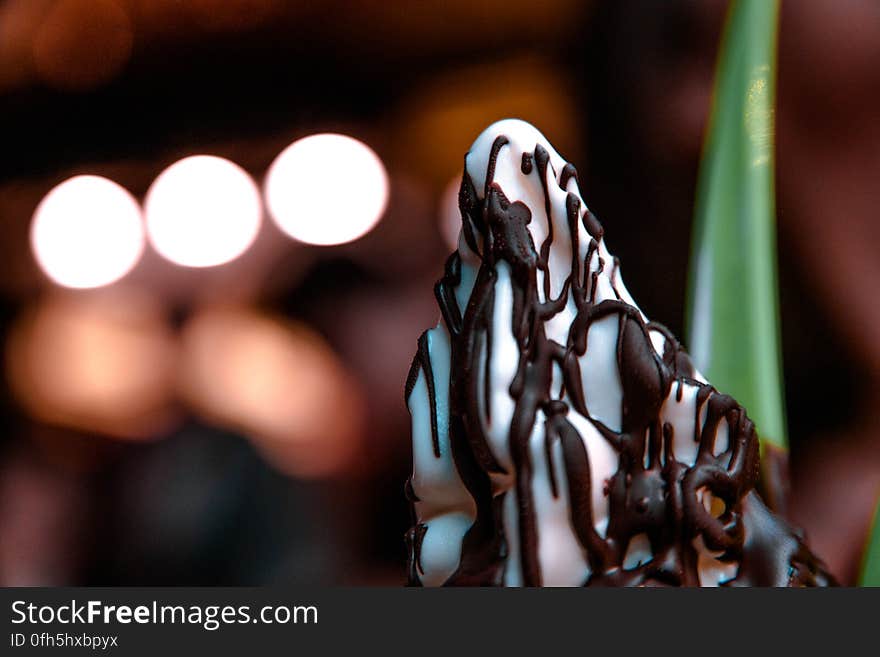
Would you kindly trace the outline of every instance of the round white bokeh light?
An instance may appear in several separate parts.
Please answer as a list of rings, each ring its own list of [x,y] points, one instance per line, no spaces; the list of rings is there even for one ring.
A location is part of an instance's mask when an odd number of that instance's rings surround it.
[[[45,196],[36,209],[31,224],[31,246],[38,265],[52,281],[62,286],[74,288],[93,288],[109,284],[121,278],[133,268],[142,254],[145,241],[140,207],[134,197],[120,185],[106,178],[92,175],[81,175],[69,179],[56,186]]]
[[[373,150],[363,143],[353,138],[338,134],[318,134],[298,140],[281,152],[270,167],[265,182],[265,198],[271,217],[284,232],[299,241],[317,245],[332,245],[350,242],[368,233],[380,220],[387,205],[389,193],[388,175],[382,162]]]
[[[191,267],[211,267],[231,261],[239,256],[252,244],[258,233],[262,214],[262,205],[258,187],[249,174],[233,162],[216,156],[198,155],[182,159],[165,169],[154,181],[147,193],[144,205],[148,238],[158,253],[174,263]]]

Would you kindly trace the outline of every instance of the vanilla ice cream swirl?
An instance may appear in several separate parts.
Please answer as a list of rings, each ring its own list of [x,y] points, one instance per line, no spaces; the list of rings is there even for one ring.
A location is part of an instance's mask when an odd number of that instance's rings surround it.
[[[412,420],[413,474],[406,486],[415,519],[408,533],[410,583],[527,586],[633,585],[822,585],[831,581],[795,533],[768,510],[754,491],[759,471],[759,442],[745,410],[731,397],[716,391],[699,373],[670,331],[646,318],[622,283],[619,261],[607,251],[603,228],[581,197],[576,172],[533,126],[519,120],[504,120],[484,130],[467,153],[459,198],[462,221],[459,249],[450,256],[435,292],[442,320],[421,336],[405,389]]]

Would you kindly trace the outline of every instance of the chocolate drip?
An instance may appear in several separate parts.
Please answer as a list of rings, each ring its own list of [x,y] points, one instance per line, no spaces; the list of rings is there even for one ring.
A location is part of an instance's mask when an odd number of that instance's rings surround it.
[[[461,283],[461,262],[459,254],[456,250],[446,261],[444,277],[435,285],[435,294],[443,319],[452,335],[460,334],[462,326],[462,318],[455,295],[455,288]]]
[[[413,487],[411,478],[408,478],[405,484],[404,491],[405,498],[408,502],[413,503],[421,501],[419,497],[415,493]]]
[[[543,288],[544,298],[549,301],[551,292],[551,278],[549,274],[549,254],[553,239],[553,226],[550,197],[547,178],[550,158],[548,152],[538,144],[534,154],[542,187],[544,191],[544,208],[547,221],[547,236],[541,246],[536,268],[543,273]]]
[[[595,216],[587,209],[582,218],[583,224],[588,233],[592,237],[598,241],[604,236],[604,229]]]
[[[836,584],[831,576],[824,572],[821,562],[811,554],[791,529],[779,518],[770,512],[755,492],[750,492],[743,503],[748,532],[742,551],[742,562],[738,577],[730,585],[737,586],[769,585],[776,586],[827,586]]]
[[[561,452],[572,528],[592,573],[584,585],[700,585],[697,543],[722,554],[720,560],[738,563],[737,575],[728,585],[826,585],[834,582],[791,529],[768,511],[754,491],[759,474],[758,438],[745,410],[732,398],[699,381],[690,358],[670,332],[659,324],[646,322],[638,309],[624,301],[617,289],[618,262],[599,257],[604,231],[597,219],[567,187],[578,173],[567,163],[556,179],[547,150],[538,144],[532,153],[522,153],[520,169],[524,176],[536,172],[543,190],[548,235],[537,249],[528,226],[535,218],[522,201],[510,200],[494,179],[497,159],[509,140],[501,135],[492,144],[482,198],[466,170],[459,195],[465,243],[480,258],[472,291],[463,313],[453,292],[461,281],[461,258],[454,252],[434,291],[451,341],[449,416],[450,445],[456,470],[476,504],[476,518],[463,539],[459,567],[446,584],[501,585],[509,552],[504,530],[504,497],[515,494],[522,583],[534,586],[542,584],[530,441],[541,437],[553,496],[558,497],[562,488],[553,465]],[[506,434],[512,472],[505,471],[490,448],[485,426],[492,423],[490,378],[496,286],[501,265],[509,270],[514,301],[509,324],[520,354],[509,391],[515,407]],[[591,415],[584,393],[581,368],[592,324],[611,317],[617,322],[616,361],[622,393],[620,429],[611,428]],[[551,296],[549,256],[555,235],[551,199],[552,184],[565,191],[565,215],[572,256],[570,270],[556,299]],[[605,482],[592,481],[589,455],[581,435],[567,417],[572,410],[587,419],[618,454],[618,470]],[[696,387],[694,432],[679,436],[660,416],[666,400],[681,401],[685,385]],[[407,384],[408,397],[421,367],[428,381],[437,456],[435,402],[427,343],[423,335]],[[564,345],[547,337],[545,322],[564,309],[571,298],[576,311]],[[603,538],[596,529],[591,499],[593,486],[604,486],[610,518]],[[647,536],[652,558],[634,568],[623,568],[629,545],[641,535]],[[422,525],[416,523],[409,533],[411,582],[418,582]],[[674,441],[693,441],[699,445],[693,465],[675,460]],[[598,277],[607,265],[615,299],[597,300]],[[493,489],[493,474],[513,482],[504,492]],[[715,445],[721,422],[726,422],[728,446]],[[650,333],[659,333],[664,339],[662,356],[654,349]],[[580,255],[580,224],[591,238]],[[554,368],[562,374],[559,390],[552,390]]]
[[[555,418],[559,426],[557,431],[561,439],[565,470],[569,489],[569,499],[571,518],[575,532],[586,553],[587,559],[593,571],[603,572],[611,560],[611,551],[595,529],[593,520],[591,496],[592,487],[589,457],[580,436],[571,424],[565,418]]]
[[[413,586],[421,586],[420,575],[424,572],[421,565],[420,559],[422,542],[427,530],[427,526],[420,523],[416,523],[406,533],[405,538],[408,557],[408,585]]]
[[[569,182],[572,179],[577,180],[577,172],[575,167],[570,163],[566,163],[563,168],[560,174],[559,185],[560,189],[566,190]]]
[[[501,584],[508,550],[504,535],[502,520],[503,495],[493,497],[490,480],[487,473],[477,462],[471,449],[463,426],[459,418],[452,416],[450,429],[453,457],[459,474],[465,486],[476,502],[477,510],[475,521],[463,537],[461,558],[457,571],[447,580],[446,584],[481,586],[497,586]]]
[[[418,341],[417,359],[419,368],[424,372],[429,399],[431,432],[432,438],[432,446],[434,455],[439,458],[441,456],[438,431],[438,423],[435,384],[428,343],[428,334],[426,330],[420,337]],[[408,376],[408,387],[410,393],[415,383],[414,378],[418,378],[416,373],[416,377]],[[411,372],[415,369],[415,365],[411,368]],[[412,385],[409,384],[409,380],[413,380]]]
[[[465,172],[459,192],[459,206],[462,218],[462,230],[467,246],[476,254],[480,256],[481,252],[476,240],[476,233],[485,234],[485,226],[482,216],[482,208],[472,181]]]

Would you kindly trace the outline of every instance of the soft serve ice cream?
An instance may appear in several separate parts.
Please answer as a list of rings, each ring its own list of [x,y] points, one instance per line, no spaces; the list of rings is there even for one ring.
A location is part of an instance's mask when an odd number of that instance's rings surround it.
[[[696,370],[673,335],[643,315],[622,281],[619,262],[607,251],[603,229],[580,195],[576,172],[533,126],[519,120],[504,120],[487,128],[467,153],[459,201],[463,221],[459,244],[434,290],[442,314],[439,324],[423,334],[405,388],[412,418],[414,472],[406,487],[416,518],[408,534],[410,584],[533,585],[824,585],[830,578],[794,532],[768,510],[754,491],[759,469],[759,446],[752,422],[734,399],[715,390]]]

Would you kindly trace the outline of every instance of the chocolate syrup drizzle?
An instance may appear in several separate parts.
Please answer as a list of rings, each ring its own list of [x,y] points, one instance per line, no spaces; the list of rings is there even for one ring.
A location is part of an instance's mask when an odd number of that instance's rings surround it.
[[[513,285],[512,329],[519,348],[519,363],[509,391],[516,404],[507,436],[515,478],[522,583],[528,586],[542,585],[536,516],[531,484],[533,467],[528,446],[539,411],[543,411],[546,459],[557,441],[561,444],[572,526],[592,572],[583,585],[700,585],[696,540],[700,537],[707,548],[740,565],[730,585],[823,586],[834,582],[792,529],[767,509],[754,489],[759,475],[759,446],[753,423],[736,400],[697,380],[690,358],[667,328],[644,320],[638,309],[618,297],[596,302],[597,277],[608,263],[599,258],[599,269],[586,276],[604,232],[599,222],[574,193],[568,192],[565,205],[572,257],[571,270],[557,298],[551,296],[549,275],[543,276],[543,303],[538,296],[538,272],[547,273],[554,222],[542,244],[535,246],[528,225],[533,217],[525,203],[509,200],[493,178],[497,157],[509,141],[502,135],[492,145],[482,200],[465,169],[459,195],[464,240],[481,261],[463,317],[453,292],[461,282],[461,259],[457,251],[448,258],[443,276],[434,290],[452,344],[449,401],[449,441],[457,472],[476,504],[476,518],[464,537],[458,569],[447,579],[447,585],[501,585],[508,553],[502,510],[506,493],[493,494],[490,474],[505,472],[492,453],[480,415],[478,387],[483,386],[483,399],[489,399],[494,297],[498,263],[507,263]],[[615,316],[618,323],[617,360],[623,394],[620,432],[591,416],[581,383],[580,358],[588,350],[587,335],[593,321]],[[607,482],[591,482],[590,458],[580,434],[568,418],[569,404],[596,427],[619,455],[618,470]],[[680,402],[684,385],[697,386],[695,435],[676,435],[671,424],[661,421],[661,408],[672,390]],[[428,385],[434,455],[440,457],[436,400],[427,339],[423,333],[406,386],[407,400],[421,371]],[[521,174],[536,175],[542,181],[547,217],[550,213],[547,151],[538,144],[533,152],[522,154]],[[544,322],[564,308],[571,297],[577,310],[564,345],[546,336]],[[413,527],[407,534],[410,584],[419,585],[421,543],[427,529],[414,516]],[[604,538],[596,531],[591,502],[592,486],[604,486],[609,506],[609,522]],[[626,570],[622,563],[632,538],[646,534],[653,556],[648,562]],[[677,461],[672,448],[676,440],[699,442],[694,464]],[[715,439],[721,420],[728,422],[728,448],[715,456]],[[564,191],[578,173],[567,163],[555,183]],[[580,260],[578,221],[591,237],[584,260]],[[648,331],[659,331],[666,339],[662,357],[653,349]],[[724,504],[713,516],[701,501],[708,492]],[[551,390],[554,364],[562,371],[562,390]],[[561,492],[552,467],[548,467],[554,498]],[[407,481],[407,499],[417,502],[411,483]],[[614,258],[611,275],[612,288],[619,264]]]

